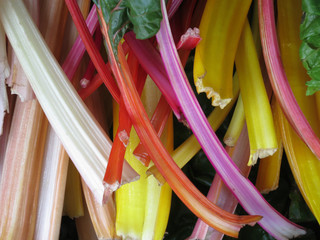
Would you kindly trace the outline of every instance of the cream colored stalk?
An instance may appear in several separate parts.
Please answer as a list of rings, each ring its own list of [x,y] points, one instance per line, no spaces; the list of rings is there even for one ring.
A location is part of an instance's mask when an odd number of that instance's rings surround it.
[[[305,82],[309,80],[306,70],[303,67],[299,57],[299,49],[301,42],[299,38],[299,32],[301,8],[301,0],[294,0],[283,1],[278,1],[278,32],[282,61],[286,75],[295,97],[300,107],[312,128],[318,135],[320,134],[319,119],[316,113],[316,106],[314,96],[306,96],[306,87]],[[316,156],[311,151],[303,142],[295,132],[283,114],[279,114],[281,126],[281,132],[284,146],[292,172],[300,191],[309,207],[316,218],[320,223],[320,194],[319,190],[320,174],[320,163]]]
[[[85,180],[98,202],[102,201],[103,197],[104,188],[101,180],[103,176],[111,146],[110,140],[93,118],[62,71],[61,68],[52,55],[37,29],[30,18],[24,6],[20,0],[2,0],[0,3],[0,18],[10,42],[13,47],[37,97],[50,123],[59,137],[69,155],[80,173]]]
[[[259,165],[258,173],[256,183],[255,185],[260,192],[265,194],[278,188],[280,173],[281,162],[283,155],[283,145],[281,137],[281,132],[279,120],[278,113],[276,109],[276,101],[274,97],[272,100],[272,110],[274,121],[276,133],[278,145],[277,151],[271,156],[269,156],[260,160]]]
[[[95,232],[99,240],[100,239],[116,239],[115,232],[115,216],[116,212],[114,200],[111,197],[107,203],[102,205],[98,202],[96,200],[89,188],[87,186],[85,182],[83,180],[82,184],[85,197],[90,216]]]
[[[47,122],[43,120],[44,115],[37,101],[33,100],[23,103],[17,99],[8,142],[1,180],[0,191],[1,216],[0,223],[0,239],[32,239],[34,234],[35,225],[37,214],[38,193],[40,180],[43,152]]]
[[[12,70],[9,77],[7,81],[8,86],[10,86],[11,92],[13,94],[17,94],[20,98],[22,102],[30,100],[35,98],[31,87],[15,54],[14,51],[11,51],[11,70]],[[24,0],[25,5],[37,26],[39,26],[39,0]]]
[[[248,12],[252,0],[239,1],[239,0],[226,1],[222,0],[213,0],[211,1],[207,1],[204,12],[201,19],[200,28],[200,35],[202,39],[196,48],[194,63],[194,80],[198,93],[205,92],[208,98],[212,98],[212,105],[223,108],[231,101],[233,92],[232,81],[235,55],[242,28]]]
[[[250,145],[250,158],[248,164],[251,165],[255,164],[258,158],[263,158],[274,154],[277,148],[277,142],[271,109],[264,84],[256,51],[250,27],[248,21],[246,20],[239,43],[235,61],[240,84],[240,90],[244,106],[246,121],[248,129]]]
[[[34,239],[58,239],[59,237],[64,198],[69,158],[62,146],[60,141],[51,127],[48,127],[47,137],[43,163],[43,167],[40,186],[39,199],[36,228]]]
[[[3,124],[5,112],[8,112],[9,110],[8,98],[7,93],[5,82],[6,78],[10,75],[10,71],[7,59],[6,43],[6,39],[4,30],[2,24],[0,24],[0,135],[2,134],[3,128]]]
[[[226,145],[231,147],[235,146],[236,143],[240,135],[245,122],[245,117],[243,104],[241,94],[239,94],[238,100],[233,114],[232,117],[231,121],[229,125],[226,133],[223,140]]]
[[[147,178],[146,173],[147,168],[142,165],[139,160],[134,157],[133,152],[140,140],[133,129],[130,134],[130,138],[126,153],[126,158],[129,162],[141,176],[139,180],[123,186],[116,191],[116,196],[117,212],[116,225],[117,235],[121,236],[125,239],[129,238],[136,239],[157,239],[162,240],[166,227],[170,210],[171,196],[171,189],[168,185],[160,186],[157,180],[152,176]],[[150,118],[160,97],[160,93],[150,78],[147,78],[146,84],[141,98],[144,99],[145,108]],[[171,148],[173,147],[173,139],[172,118],[170,118],[169,123],[164,131],[168,133],[162,135],[162,140],[164,136],[165,144]],[[118,118],[118,114],[115,111],[114,117]],[[115,118],[114,122],[115,126],[118,121]]]

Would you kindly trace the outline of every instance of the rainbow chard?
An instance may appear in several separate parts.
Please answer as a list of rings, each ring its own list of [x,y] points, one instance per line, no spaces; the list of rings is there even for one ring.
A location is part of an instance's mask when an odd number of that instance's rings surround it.
[[[299,106],[289,85],[283,65],[280,58],[280,52],[278,44],[275,24],[273,0],[259,0],[258,4],[259,12],[259,22],[263,53],[273,91],[286,117],[297,133],[300,137],[317,157],[320,160],[320,141],[305,117]]]
[[[124,33],[123,29],[130,25],[127,20],[131,18],[127,17],[121,18],[127,13],[133,14],[128,7],[135,3],[146,8],[145,4],[151,4],[149,7],[153,10],[155,5],[159,7],[159,1],[145,3],[140,5],[141,1],[123,1],[119,2],[115,1],[99,1],[98,6],[98,11],[100,18],[102,27],[102,31],[105,37],[109,60],[113,73],[118,83],[123,100],[134,127],[140,139],[154,163],[173,190],[180,198],[196,215],[200,217],[211,226],[231,236],[237,236],[240,229],[244,224],[252,224],[261,219],[260,216],[236,216],[222,210],[213,204],[199,192],[174,162],[167,150],[163,146],[146,113],[133,82],[133,81],[122,47],[118,44]],[[153,21],[155,18],[152,10],[150,13]],[[148,14],[142,8],[144,18]],[[159,24],[161,19],[161,14],[159,14]],[[144,37],[150,37],[147,33]],[[146,25],[143,23],[138,23],[140,25]],[[113,25],[116,21],[117,26]]]
[[[264,216],[258,223],[273,236],[278,239],[288,239],[305,233],[306,232],[286,219],[266,202],[261,195],[249,180],[242,176],[238,169],[227,153],[211,128],[194,95],[178,56],[172,36],[166,10],[165,1],[163,0],[161,2],[163,18],[160,29],[156,36],[160,47],[160,52],[173,88],[180,103],[181,108],[188,123],[201,145],[209,160],[216,170],[224,182],[232,191],[240,203],[249,214],[254,214]]]

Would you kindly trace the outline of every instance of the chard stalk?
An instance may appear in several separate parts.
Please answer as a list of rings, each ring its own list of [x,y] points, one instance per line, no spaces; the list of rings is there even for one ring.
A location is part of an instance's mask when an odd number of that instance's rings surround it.
[[[10,72],[10,70],[7,59],[6,40],[5,33],[2,24],[0,24],[0,136],[2,135],[3,129],[3,124],[5,113],[9,111],[9,108],[8,99],[5,81],[8,76],[9,78]]]
[[[215,175],[214,179],[210,187],[207,197],[213,202],[225,210],[229,212],[234,212],[238,203],[237,199],[233,195],[232,193],[226,186],[218,175]],[[251,169],[247,164],[247,160],[250,155],[250,150],[247,129],[245,124],[242,129],[238,140],[234,148],[226,147],[226,150],[232,159],[239,168],[244,177],[248,177]],[[192,234],[188,239],[206,239],[217,240],[223,238],[224,234],[213,229],[209,229],[209,226],[199,219],[198,219],[195,227]]]
[[[320,141],[301,110],[289,85],[280,57],[280,52],[277,39],[274,16],[274,8],[272,0],[264,0],[266,1],[259,0],[259,16],[260,34],[261,36],[263,53],[268,72],[273,91],[286,117],[297,133],[316,156],[320,160]]]
[[[1,179],[0,190],[0,195],[1,213],[0,228],[1,238],[6,239],[33,239],[36,223],[40,178],[44,146],[47,124],[40,106],[37,100],[33,100],[23,103],[17,99],[6,151]]]
[[[111,67],[119,85],[122,96],[124,98],[128,112],[139,137],[145,146],[153,161],[161,173],[165,178],[171,187],[180,198],[188,207],[192,211],[198,216],[203,218],[207,223],[231,236],[237,236],[239,230],[242,224],[252,224],[261,218],[258,216],[239,216],[231,215],[226,212],[222,212],[201,194],[181,171],[178,166],[174,164],[174,162],[162,144],[151,124],[140,100],[137,91],[134,86],[121,46],[118,46],[118,55],[121,66],[119,66],[114,54],[108,33],[108,28],[102,14],[101,10],[98,9],[106,42]]]
[[[194,63],[194,82],[198,93],[205,92],[208,99],[212,98],[212,105],[223,108],[232,100],[232,80],[234,63],[238,42],[240,38],[242,28],[246,18],[251,2],[251,0],[241,1],[236,0],[230,1],[216,0],[218,1],[207,1],[206,6],[201,21],[199,29],[202,40],[196,48]]]
[[[301,1],[282,1],[278,3],[278,27],[280,48],[285,72],[290,85],[300,107],[313,128],[319,135],[320,131],[319,124],[319,119],[316,113],[316,106],[314,96],[306,96],[306,88],[305,83],[309,78],[299,59],[299,49],[301,42],[299,38],[299,33]],[[302,141],[294,131],[282,114],[280,114],[281,132],[285,149],[291,169],[301,193],[312,212],[318,221],[320,221],[320,195],[318,189],[320,178],[320,163],[314,155]]]
[[[172,157],[179,168],[181,168],[190,161],[201,148],[201,146],[198,141],[194,134],[187,139],[177,148],[172,152]],[[239,84],[237,76],[235,74],[233,85],[234,90],[233,95],[234,96],[229,104],[223,109],[219,108],[215,108],[208,117],[208,121],[213,130],[216,131],[221,125],[230,111],[234,105],[236,101],[239,94]],[[165,180],[159,172],[159,171],[154,165],[148,169],[148,173],[153,175],[157,178],[160,183],[165,183]]]
[[[131,121],[126,109],[123,99],[121,97],[120,102],[119,119],[119,124],[116,133],[114,137],[114,142],[111,151],[108,164],[103,181],[105,186],[105,199],[114,191],[119,188],[121,183],[123,164],[125,154],[128,143],[130,137],[130,133],[132,126]],[[146,75],[144,73],[141,79],[140,77],[138,73],[139,67],[138,63],[136,59],[132,53],[129,53],[128,60],[128,64],[130,64],[135,82],[138,87],[139,94],[141,94],[144,85]]]
[[[19,60],[42,107],[49,121],[62,142],[68,154],[74,162],[78,170],[92,191],[98,202],[102,202],[104,188],[101,180],[103,177],[103,171],[107,164],[106,160],[110,151],[110,141],[107,136],[96,122],[89,112],[47,47],[35,25],[34,25],[23,4],[20,0],[15,0],[11,1],[5,0],[0,2],[0,18],[10,42],[17,55]]]
[[[171,112],[171,108],[170,107],[163,96],[164,95],[162,95],[152,116],[150,120],[157,133],[158,136],[160,137],[163,131],[168,119]],[[149,164],[151,160],[151,159],[149,155],[146,151],[144,145],[140,141],[138,145],[136,148],[133,153],[137,159],[138,158],[147,168]]]
[[[137,182],[133,182],[124,186],[117,190],[116,194],[117,214],[116,227],[117,225],[117,234],[124,238],[143,239],[162,239],[167,223],[170,209],[171,195],[171,189],[167,186],[159,186],[158,182],[152,177],[146,178],[146,167],[142,166],[138,160],[134,157],[132,153],[139,141],[137,134],[133,130],[130,136],[129,143],[127,148],[126,157],[132,166],[139,172],[141,177]],[[160,95],[151,79],[148,79],[145,86],[142,96],[143,101],[147,107],[149,115],[154,111],[154,108]],[[171,127],[168,131],[166,145],[173,145],[173,137],[172,122]],[[116,125],[118,121],[117,112],[118,108],[114,108],[116,113],[114,122]]]
[[[241,133],[243,126],[245,122],[245,117],[243,103],[242,98],[240,93],[239,95],[235,109],[233,113],[231,121],[226,132],[223,140],[226,145],[231,147],[235,146],[236,143]]]
[[[96,69],[103,81],[106,86],[115,100],[119,103],[120,97],[119,89],[117,85],[112,78],[111,74],[106,67],[104,62],[100,54],[98,49],[94,43],[94,42],[82,16],[79,8],[77,5],[76,1],[72,0],[65,0],[66,3],[73,20],[81,37],[89,55],[91,59],[94,64]]]
[[[244,25],[235,60],[236,64],[237,72],[239,76],[240,88],[241,95],[243,102],[250,143],[250,156],[248,164],[253,165],[256,163],[258,158],[262,158],[273,155],[277,148],[277,142],[271,109],[265,87],[263,81],[257,54],[248,20],[246,20]]]
[[[262,196],[248,179],[243,177],[222,146],[219,140],[211,128],[194,95],[191,87],[181,64],[173,41],[167,16],[165,2],[162,0],[161,3],[163,18],[160,29],[156,36],[160,47],[160,52],[173,88],[180,103],[181,108],[190,126],[197,138],[212,165],[228,187],[233,193],[244,208],[250,214],[256,214],[264,217],[258,223],[273,236],[279,239],[288,239],[305,233],[305,231],[285,218],[264,200]]]
[[[181,114],[181,110],[179,109],[179,105],[175,95],[170,84],[166,73],[164,69],[160,54],[159,54],[148,40],[139,40],[135,39],[135,36],[133,32],[128,32],[124,37],[129,46],[136,56],[141,65],[150,76],[159,88],[162,93],[165,97],[167,101],[178,120],[183,120],[183,116]],[[152,61],[149,60],[152,59]]]
[[[279,119],[277,115],[278,113],[276,109],[276,101],[273,97],[271,105],[273,116],[275,127],[275,131],[277,139],[278,147],[277,151],[271,156],[261,159],[260,158],[259,166],[256,183],[255,184],[257,188],[261,193],[266,194],[278,188],[280,173],[281,164],[283,155],[283,145],[281,137],[281,131],[279,123]]]

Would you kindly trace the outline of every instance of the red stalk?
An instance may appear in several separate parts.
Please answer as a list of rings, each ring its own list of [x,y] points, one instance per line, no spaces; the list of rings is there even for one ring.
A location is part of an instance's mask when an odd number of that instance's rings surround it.
[[[287,79],[282,62],[281,61],[275,25],[273,0],[258,0],[260,32],[264,57],[273,91],[287,119],[301,138],[315,155],[320,159],[320,141],[308,122],[300,108],[293,94]]]
[[[150,121],[158,135],[160,137],[164,129],[166,123],[168,119],[171,112],[171,109],[166,100],[164,96],[162,95],[159,101]],[[150,156],[147,152],[141,141],[135,149],[133,153],[137,159],[143,163],[146,167],[148,167],[151,160]]]
[[[123,98],[120,99],[119,114],[119,124],[112,147],[109,158],[108,163],[103,181],[104,181],[105,190],[104,195],[104,201],[107,201],[111,193],[120,187],[121,182],[123,165],[126,149],[129,139],[132,125],[131,120],[127,112]],[[139,95],[141,95],[145,81],[147,75],[139,73],[139,65],[137,60],[132,52],[130,52],[128,58],[128,64],[131,68],[131,72],[133,73],[133,78],[137,86]]]
[[[80,84],[82,88],[86,88],[92,79],[94,75],[95,69],[94,65],[91,59],[90,60],[83,78],[80,80]],[[102,41],[102,34],[100,29],[99,27],[96,31],[95,36],[95,43],[98,49],[100,49]]]
[[[121,46],[118,47],[118,55],[121,67],[118,64],[113,53],[108,33],[108,28],[103,18],[101,10],[97,10],[101,19],[101,23],[103,28],[102,32],[105,36],[106,44],[108,50],[111,68],[118,82],[123,99],[129,115],[137,133],[140,139],[153,160],[156,166],[178,196],[188,207],[195,214],[216,229],[234,237],[238,236],[238,232],[243,224],[254,223],[262,218],[259,216],[237,216],[224,211],[213,204],[205,197],[198,190],[183,173],[173,160],[162,144],[146,114],[136,89],[133,83],[131,74],[123,53]]]
[[[65,0],[67,6],[74,22],[79,33],[83,41],[89,55],[91,59],[103,81],[106,86],[115,100],[119,103],[120,97],[120,93],[117,85],[113,79],[111,74],[105,66],[105,64],[100,54],[98,49],[95,44],[84,20],[80,10],[77,4],[76,0]]]

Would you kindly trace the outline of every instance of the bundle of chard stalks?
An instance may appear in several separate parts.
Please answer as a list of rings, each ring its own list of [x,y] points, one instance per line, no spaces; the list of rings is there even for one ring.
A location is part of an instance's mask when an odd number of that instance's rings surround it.
[[[315,240],[320,218],[320,123],[320,28],[320,6],[318,0],[167,0],[54,0],[0,0],[0,239],[59,239],[62,215],[75,219],[78,239],[218,239],[241,236],[243,231],[251,233],[242,239],[290,239],[298,237]],[[274,202],[265,200],[279,187],[287,193]],[[288,176],[287,187],[282,185],[280,171]],[[186,176],[185,165],[195,172]],[[187,215],[178,210],[184,206],[189,209]],[[307,221],[314,229],[299,224]],[[208,183],[204,189],[199,182]],[[252,232],[260,232],[259,238]]]

